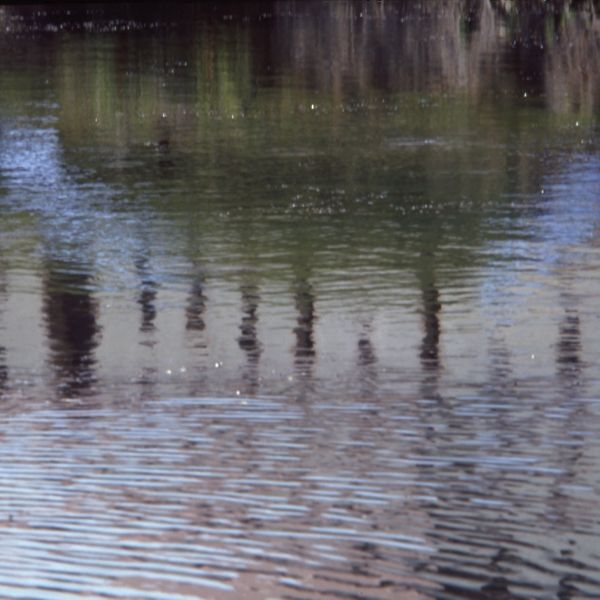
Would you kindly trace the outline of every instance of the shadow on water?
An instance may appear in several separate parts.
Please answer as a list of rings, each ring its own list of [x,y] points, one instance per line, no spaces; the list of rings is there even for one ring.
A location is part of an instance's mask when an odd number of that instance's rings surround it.
[[[43,309],[51,361],[58,383],[57,387],[62,397],[74,397],[91,392],[95,381],[94,367],[95,363],[94,351],[99,342],[98,307],[92,292],[92,283],[88,265],[50,261],[46,266],[43,281]]]

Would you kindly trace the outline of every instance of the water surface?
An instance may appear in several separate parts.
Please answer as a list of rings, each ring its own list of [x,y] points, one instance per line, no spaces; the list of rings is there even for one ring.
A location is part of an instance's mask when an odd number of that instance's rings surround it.
[[[600,596],[600,479],[599,202],[600,21],[593,3],[516,12],[510,3],[264,3],[249,4],[0,7],[0,515],[1,533],[0,596],[7,598],[523,598],[596,598]]]

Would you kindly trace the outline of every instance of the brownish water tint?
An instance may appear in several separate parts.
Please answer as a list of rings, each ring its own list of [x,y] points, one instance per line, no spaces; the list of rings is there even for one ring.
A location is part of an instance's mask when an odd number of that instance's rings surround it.
[[[600,328],[600,156],[599,152],[600,22],[596,3],[481,2],[310,2],[0,7],[0,598],[129,598],[579,599],[600,597]]]

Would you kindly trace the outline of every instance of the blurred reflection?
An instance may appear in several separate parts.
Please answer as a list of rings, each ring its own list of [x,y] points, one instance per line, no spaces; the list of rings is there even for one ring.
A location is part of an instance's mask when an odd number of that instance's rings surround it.
[[[563,316],[559,326],[556,360],[557,375],[560,386],[560,391],[554,409],[562,412],[562,433],[569,437],[569,443],[558,446],[555,451],[554,459],[559,468],[550,486],[546,500],[545,513],[557,522],[575,531],[580,509],[568,490],[576,489],[583,475],[586,471],[587,450],[586,435],[587,423],[596,417],[589,411],[588,402],[581,402],[579,397],[583,371],[580,316],[577,307],[577,298],[568,290],[561,293],[561,305],[565,307]],[[565,574],[557,582],[557,597],[565,600],[579,597],[578,581],[570,574]],[[567,542],[563,541],[558,562],[573,555],[575,549]],[[556,276],[563,279],[565,285],[569,285],[570,269],[563,266]]]
[[[0,260],[0,396],[5,388],[8,381],[8,369],[6,363],[6,349],[2,342],[5,335],[2,323],[2,319],[4,311],[4,302],[5,304],[7,294],[6,289],[6,279],[4,266]]]
[[[140,397],[145,400],[157,397],[157,390],[159,378],[159,372],[157,368],[153,366],[144,366],[140,375],[136,382],[139,389]]]
[[[96,8],[98,18],[67,19],[66,28],[89,33],[73,35],[35,20],[6,19],[10,26],[40,28],[32,34],[0,32],[0,118],[14,128],[0,152],[0,170],[11,194],[1,198],[14,250],[16,300],[0,306],[4,323],[21,318],[18,293],[39,302],[39,273],[51,364],[66,396],[85,392],[100,372],[121,396],[136,382],[143,395],[162,399],[137,415],[128,408],[113,413],[117,436],[106,435],[117,476],[121,460],[143,485],[142,494],[108,494],[128,510],[108,510],[100,528],[131,538],[167,527],[186,535],[198,528],[198,502],[205,502],[217,528],[213,543],[225,542],[234,572],[242,551],[257,561],[248,569],[281,568],[276,536],[298,531],[326,557],[343,544],[357,543],[345,564],[352,570],[352,584],[327,578],[332,594],[393,594],[389,582],[414,562],[429,561],[428,578],[445,586],[437,597],[503,598],[523,580],[561,578],[559,593],[569,594],[565,572],[582,573],[578,566],[547,564],[559,523],[582,531],[589,505],[569,501],[567,491],[597,490],[596,449],[572,394],[556,393],[553,372],[566,388],[576,383],[597,346],[582,348],[582,336],[597,287],[590,281],[578,304],[569,299],[559,324],[555,360],[520,363],[522,342],[510,313],[539,315],[543,341],[556,339],[554,280],[547,275],[547,255],[555,256],[557,240],[534,233],[550,193],[541,198],[540,183],[558,164],[572,170],[574,153],[593,153],[580,141],[593,135],[594,127],[551,113],[576,111],[594,121],[598,108],[597,17],[554,2],[359,2],[279,2],[268,19],[259,17],[254,4],[209,6],[175,5],[153,26],[117,15],[107,30],[104,8]],[[101,265],[101,284],[120,296],[123,271],[134,264],[135,292],[118,297],[119,311],[107,311],[106,347],[97,351],[99,320],[89,267],[80,256],[81,240]],[[152,350],[119,360],[119,323],[130,318]],[[568,181],[554,190],[577,208],[565,231],[594,215]],[[417,559],[409,539],[393,538],[406,525],[432,540],[431,557]],[[332,335],[348,352],[318,344],[335,325],[366,310],[367,322]],[[501,338],[475,365],[465,364],[463,339],[485,347],[491,331]],[[7,343],[12,375],[26,362],[31,339]],[[254,401],[251,411],[228,400],[240,375]],[[517,274],[490,306],[481,306],[480,294],[496,295],[499,271]],[[312,396],[302,407],[278,398],[283,371],[291,382],[286,395]],[[267,365],[281,330],[293,335],[286,353]],[[159,283],[171,309],[157,321]],[[263,292],[287,285],[287,306]],[[92,478],[100,487],[111,480],[93,464]],[[41,245],[65,262],[39,261]],[[0,387],[6,376],[6,349],[0,345]],[[59,495],[69,504],[63,518],[70,519],[78,497]],[[370,408],[344,399],[356,394],[369,397]],[[381,589],[372,587],[367,569],[379,570]],[[408,347],[413,359],[393,368]],[[490,322],[477,322],[481,309],[490,310]],[[406,308],[412,300],[417,306],[409,323]],[[69,488],[91,500],[84,485]],[[206,264],[211,288],[197,269]],[[252,550],[259,527],[266,536]],[[528,385],[513,385],[524,371]],[[541,546],[545,559],[529,558]]]
[[[511,363],[511,356],[504,340],[498,334],[491,337],[489,346],[490,367],[488,376],[489,378],[491,391],[498,396],[504,396],[509,393],[514,393],[511,387],[516,385],[516,381],[514,375]]]
[[[577,310],[572,308],[567,308],[559,327],[559,339],[557,347],[557,354],[556,358],[559,378],[565,387],[568,388],[578,384],[580,379],[582,369],[581,362],[581,342],[580,319]]]
[[[8,369],[6,363],[6,351],[5,347],[0,345],[0,396],[5,389],[8,381]]]
[[[496,331],[490,337],[488,344],[488,357],[489,363],[485,387],[482,393],[482,403],[489,404],[499,403],[501,405],[514,398],[520,398],[523,393],[519,388],[519,382],[512,363],[512,357],[508,346],[500,333]],[[511,445],[511,436],[514,429],[514,414],[510,411],[500,411],[495,412],[493,421],[489,422],[489,427],[499,439],[504,439],[507,446]],[[531,443],[535,444],[534,437],[535,423],[531,421],[526,429],[528,433],[523,435],[523,441],[529,438]],[[525,425],[525,419],[521,418],[521,422]]]
[[[440,314],[442,307],[439,296],[439,291],[436,285],[433,272],[421,271],[420,278],[422,305],[421,309],[422,313],[423,335],[421,342],[419,355],[423,374],[421,392],[424,398],[439,398],[438,383],[440,368],[439,344],[440,340]],[[430,261],[425,260],[431,269]]]
[[[99,328],[97,321],[98,306],[91,292],[92,278],[88,265],[52,261],[46,264],[43,283],[43,309],[50,351],[50,359],[60,383],[59,388],[64,397],[76,396],[85,392],[95,381],[94,367],[95,363],[94,350],[98,344]]]
[[[204,331],[206,326],[204,318],[204,314],[206,307],[206,303],[207,299],[204,293],[205,281],[203,276],[197,276],[192,283],[188,298],[186,309],[186,330],[191,331],[200,332]]]
[[[206,327],[206,319],[205,315],[207,300],[205,293],[206,282],[203,274],[196,274],[192,279],[191,285],[188,293],[185,310],[185,322],[186,336],[189,350],[186,357],[190,372],[190,395],[200,395],[205,392],[206,388],[205,378],[206,374],[206,364],[208,341],[205,333]]]
[[[360,378],[361,395],[364,397],[370,397],[376,392],[377,384],[377,357],[371,339],[371,332],[369,326],[365,326],[361,335],[358,341],[358,352],[357,371]]]
[[[167,119],[161,115],[159,124],[158,124],[156,129],[157,141],[153,144],[156,154],[158,169],[162,177],[169,177],[173,176],[173,168],[176,166],[172,156],[171,147],[171,132],[167,122]]]
[[[316,351],[314,337],[314,328],[316,318],[314,304],[315,300],[312,286],[307,278],[299,277],[294,284],[294,298],[297,315],[296,321],[297,325],[294,329],[296,340],[294,351],[294,364],[296,375],[300,377],[306,382],[310,382],[312,375],[312,371],[316,355]]]
[[[296,326],[294,330],[296,341],[294,348],[294,370],[296,378],[300,380],[299,395],[302,400],[313,385],[313,371],[316,355],[314,332],[316,318],[315,309],[315,299],[311,283],[304,275],[298,275],[294,284],[294,303],[296,307]]]
[[[243,375],[243,379],[247,385],[247,393],[256,395],[259,385],[258,367],[262,350],[262,346],[258,338],[257,331],[258,316],[257,311],[260,298],[257,285],[253,283],[246,283],[241,286],[242,310],[242,321],[240,327],[240,335],[238,339],[239,347],[245,352],[247,359],[247,363],[245,371]]]
[[[444,4],[414,1],[388,3],[347,1],[299,3],[294,1],[250,3],[229,2],[205,5],[177,5],[176,9],[154,6],[133,13],[131,7],[102,7],[91,15],[86,7],[37,12],[19,7],[7,7],[5,18],[12,30],[23,33],[58,27],[77,31],[107,28],[144,30],[150,22],[178,29],[177,42],[166,44],[161,40],[148,40],[144,52],[119,38],[105,42],[107,52],[96,65],[87,54],[76,61],[82,71],[77,86],[73,86],[73,57],[66,56],[78,48],[60,47],[53,37],[44,38],[44,60],[56,60],[59,66],[60,104],[69,108],[60,129],[71,135],[82,129],[89,131],[95,121],[84,118],[89,107],[79,100],[83,89],[100,121],[113,127],[113,144],[128,144],[135,129],[142,129],[147,140],[157,145],[159,169],[172,166],[169,149],[178,146],[167,123],[171,118],[192,125],[194,111],[181,110],[181,94],[173,93],[173,81],[185,87],[187,101],[223,114],[241,114],[255,101],[256,82],[271,85],[274,73],[287,73],[298,90],[315,89],[329,93],[334,104],[355,102],[358,97],[368,101],[375,90],[397,90],[430,92],[466,90],[475,97],[487,96],[499,106],[526,93],[548,103],[553,110],[594,116],[600,97],[600,50],[597,43],[600,19],[592,0],[543,2],[472,0]],[[145,71],[153,75],[135,88],[135,98],[120,98],[124,83],[115,72],[125,60],[133,73]],[[117,115],[124,109],[153,117],[124,128]],[[300,92],[297,98],[282,96],[281,108],[296,108],[306,100]],[[197,84],[180,79],[187,68],[197,79]],[[238,50],[234,55],[226,49],[234,41]],[[265,4],[272,19],[264,21]]]
[[[281,19],[282,26],[275,28],[273,44],[281,61],[307,87],[328,90],[336,101],[343,101],[357,93],[366,94],[375,89],[399,89],[424,90],[428,88],[439,88],[444,85],[463,85],[469,73],[465,68],[465,49],[458,24],[463,20],[464,10],[460,3],[439,4],[416,2],[389,3],[353,2],[335,2],[331,3],[306,3],[293,21]],[[283,6],[293,11],[295,3],[286,1]],[[477,15],[473,15],[472,29],[478,26]]]
[[[439,314],[441,310],[441,304],[439,300],[439,291],[432,283],[430,287],[422,288],[422,302],[424,334],[421,345],[420,357],[424,370],[439,370],[439,353],[440,323]]]
[[[135,266],[141,280],[140,285],[140,291],[137,301],[141,308],[142,315],[140,327],[140,331],[145,332],[153,331],[155,326],[154,322],[156,317],[156,308],[155,304],[158,286],[151,273],[149,267],[148,259],[145,257],[141,257],[135,260]]]

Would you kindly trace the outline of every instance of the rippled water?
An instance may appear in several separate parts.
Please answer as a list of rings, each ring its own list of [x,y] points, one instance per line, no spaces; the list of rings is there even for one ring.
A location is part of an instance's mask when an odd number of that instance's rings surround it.
[[[575,599],[600,597],[600,312],[600,164],[598,114],[600,103],[600,21],[594,3],[537,5],[518,11],[513,2],[446,3],[282,2],[154,5],[0,6],[0,598],[242,598]]]

